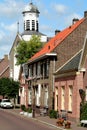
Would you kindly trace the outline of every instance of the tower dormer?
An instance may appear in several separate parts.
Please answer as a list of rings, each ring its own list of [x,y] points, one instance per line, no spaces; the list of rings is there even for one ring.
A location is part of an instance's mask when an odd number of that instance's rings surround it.
[[[39,21],[38,23],[39,13],[40,13],[38,9],[35,5],[34,6],[32,2],[28,5],[27,5],[22,13],[23,13],[24,21],[24,31],[39,31]]]

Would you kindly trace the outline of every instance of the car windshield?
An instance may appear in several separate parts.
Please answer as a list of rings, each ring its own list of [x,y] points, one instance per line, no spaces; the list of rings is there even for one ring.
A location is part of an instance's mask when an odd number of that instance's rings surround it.
[[[2,101],[4,102],[10,102],[10,100],[8,99],[4,100]]]

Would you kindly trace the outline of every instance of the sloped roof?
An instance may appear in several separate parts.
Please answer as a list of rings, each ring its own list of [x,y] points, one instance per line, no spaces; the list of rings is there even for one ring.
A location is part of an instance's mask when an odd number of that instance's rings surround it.
[[[9,77],[9,71],[8,73],[9,65],[9,59],[8,61],[7,56],[4,57],[4,58],[0,60],[0,77],[3,77],[4,74],[4,77]]]
[[[77,72],[78,69],[81,56],[82,51],[81,51],[77,54],[70,60],[62,67],[55,73],[62,73],[70,71],[75,71],[76,70]]]
[[[41,56],[45,55],[47,53],[51,53],[63,40],[71,33],[84,21],[84,18],[78,21],[74,24],[71,26],[70,26],[59,33],[55,36],[47,43],[45,45],[42,49],[29,59],[29,62],[31,60],[32,61],[40,57]]]
[[[41,35],[46,36],[46,35],[41,33],[41,32],[36,31],[32,31],[28,30],[30,31],[24,31],[21,35],[21,36],[26,35]]]
[[[23,13],[28,12],[40,13],[37,7],[31,2],[30,4],[26,6],[23,12]]]

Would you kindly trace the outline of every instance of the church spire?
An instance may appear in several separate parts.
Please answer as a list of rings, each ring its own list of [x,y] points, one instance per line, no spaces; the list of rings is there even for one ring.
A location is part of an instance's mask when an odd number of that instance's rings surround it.
[[[30,3],[32,3],[32,0],[31,1]]]

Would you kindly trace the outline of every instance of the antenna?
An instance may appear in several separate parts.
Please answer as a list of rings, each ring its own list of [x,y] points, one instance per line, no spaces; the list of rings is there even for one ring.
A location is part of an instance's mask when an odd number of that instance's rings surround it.
[[[17,33],[19,33],[19,22],[17,22]]]
[[[31,4],[32,2],[32,0],[31,0]]]

